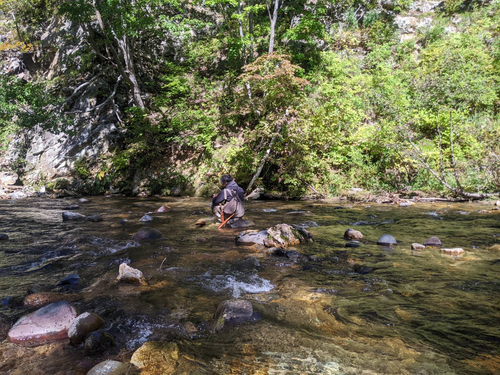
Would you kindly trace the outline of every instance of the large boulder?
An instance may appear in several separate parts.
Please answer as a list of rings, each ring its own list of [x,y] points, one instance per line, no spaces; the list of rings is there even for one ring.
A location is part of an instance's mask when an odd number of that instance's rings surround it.
[[[393,236],[388,234],[384,234],[378,239],[377,244],[379,245],[388,246],[392,246],[397,245],[397,241],[396,240]]]
[[[100,363],[92,368],[86,375],[124,375],[129,373],[128,368],[124,363],[117,361],[111,360],[107,360]]]
[[[140,241],[145,241],[158,239],[162,237],[163,236],[161,232],[153,228],[143,228],[135,234],[132,238],[133,240]]]
[[[71,324],[78,314],[74,306],[65,301],[62,301],[53,303],[19,319],[11,329],[8,334],[10,341],[14,343],[25,344],[40,344],[68,338],[68,330]]]
[[[226,323],[231,322],[236,324],[241,323],[252,320],[253,314],[253,308],[251,302],[246,300],[238,299],[233,299],[224,301],[219,305],[214,317],[213,332],[217,331],[223,328]]]
[[[346,230],[344,234],[344,239],[347,240],[356,240],[358,241],[362,239],[363,238],[363,234],[359,231],[350,228]]]
[[[287,224],[280,224],[262,231],[252,230],[254,231],[246,231],[239,234],[236,239],[237,244],[244,245],[260,245],[268,247],[285,248],[297,245],[302,242],[313,242],[313,237],[305,228],[294,225],[291,226]]]
[[[72,212],[63,212],[62,215],[62,220],[65,221],[82,221],[86,220],[86,216],[78,213]]]
[[[116,280],[123,282],[131,284],[142,285],[147,285],[147,283],[142,272],[129,266],[125,263],[122,263],[119,267],[119,274]]]
[[[97,315],[93,313],[85,312],[77,317],[71,324],[68,330],[68,336],[72,344],[77,345],[84,341],[85,337],[89,334],[97,330],[103,326],[105,322],[102,318]]]
[[[442,245],[442,244],[439,238],[435,236],[431,237],[424,242],[424,246],[437,247],[441,247]]]
[[[177,344],[173,343],[151,341],[145,343],[133,353],[130,362],[132,364],[141,370],[141,374],[159,374],[166,375],[173,374],[178,366],[179,354],[179,350]]]
[[[259,230],[248,230],[243,232],[242,232],[237,236],[236,240],[237,244],[244,245],[253,245],[255,244],[264,246],[264,242],[268,235],[268,234],[267,230],[257,231]]]

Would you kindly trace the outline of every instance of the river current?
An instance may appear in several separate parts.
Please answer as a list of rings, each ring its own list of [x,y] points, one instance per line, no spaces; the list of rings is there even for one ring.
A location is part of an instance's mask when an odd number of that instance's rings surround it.
[[[491,205],[471,203],[419,203],[409,207],[324,201],[310,202],[258,201],[248,203],[245,217],[256,224],[251,229],[264,229],[279,223],[300,224],[313,234],[315,242],[293,248],[303,256],[275,256],[251,247],[237,246],[234,239],[241,229],[216,229],[206,198],[157,198],[89,197],[90,203],[81,204],[77,212],[87,215],[100,214],[103,222],[62,222],[64,207],[78,202],[75,198],[0,201],[0,233],[7,233],[10,240],[0,242],[0,295],[5,306],[0,306],[0,313],[15,320],[30,311],[20,304],[5,302],[20,300],[29,293],[48,291],[64,294],[81,311],[93,311],[106,320],[105,328],[116,338],[116,346],[100,355],[85,357],[82,349],[62,342],[35,347],[21,347],[5,340],[0,343],[0,374],[85,374],[91,366],[107,358],[129,362],[133,352],[144,343],[151,340],[177,343],[180,356],[193,365],[190,370],[181,373],[213,374],[500,374],[500,211],[493,211]],[[229,326],[214,334],[209,328],[218,304],[230,298],[243,298],[251,301],[259,319],[239,325]],[[137,286],[115,283],[119,265],[124,262],[144,273],[149,286]],[[464,256],[450,256],[435,248],[413,251],[409,246],[414,242],[422,243],[431,236],[437,236],[446,248],[464,248]],[[131,239],[134,233],[146,226],[160,230],[165,237],[152,243],[140,244]],[[359,229],[364,236],[359,247],[347,247],[343,235],[347,228]],[[57,286],[58,281],[72,272],[80,276],[80,284],[71,288]],[[393,247],[377,246],[377,239],[384,234],[392,234],[399,243]],[[154,214],[151,223],[140,223],[139,218],[163,205],[170,207],[169,212]],[[201,227],[194,226],[197,219],[207,219],[208,225]]]

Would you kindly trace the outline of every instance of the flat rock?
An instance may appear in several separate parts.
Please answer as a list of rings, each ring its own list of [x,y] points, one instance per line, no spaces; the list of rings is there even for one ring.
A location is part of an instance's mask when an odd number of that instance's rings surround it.
[[[119,274],[116,280],[123,282],[131,284],[140,285],[147,285],[147,284],[142,272],[129,266],[125,263],[122,263],[119,267]]]
[[[164,213],[169,211],[170,209],[170,207],[163,205],[154,212],[156,213]]]
[[[11,329],[8,334],[10,341],[14,343],[25,344],[40,344],[68,338],[68,330],[72,322],[77,316],[77,311],[71,304],[65,301],[60,301],[48,305],[34,312],[19,319]]]
[[[132,364],[141,370],[141,373],[152,374],[159,374],[166,375],[175,373],[179,358],[179,350],[177,344],[170,342],[164,342],[150,341],[145,343],[133,353],[130,362]]]
[[[124,363],[117,361],[111,360],[107,360],[100,363],[93,367],[86,375],[123,375],[128,374],[128,367]]]
[[[236,240],[237,244],[242,245],[253,245],[255,244],[264,246],[264,242],[268,235],[268,234],[267,230],[257,231],[259,230],[251,230],[240,233],[237,237]]]
[[[397,245],[397,241],[396,240],[393,236],[388,234],[384,234],[377,240],[377,244],[380,245],[390,246],[391,245]]]
[[[149,222],[153,221],[153,218],[152,217],[148,215],[145,215],[138,220],[141,222]]]
[[[9,240],[9,236],[7,234],[1,233],[0,234],[0,240]]]
[[[440,249],[441,253],[457,256],[461,256],[465,253],[464,249],[460,248],[444,248]]]
[[[77,317],[71,324],[68,330],[68,336],[71,343],[77,345],[84,341],[85,337],[89,334],[97,330],[103,326],[105,322],[102,318],[95,314],[89,312],[85,312]]]
[[[84,351],[85,355],[95,355],[103,353],[107,350],[115,346],[115,341],[114,337],[110,333],[103,331],[97,331],[92,333],[91,333],[89,337],[85,340],[84,347]]]
[[[63,212],[62,215],[62,220],[65,221],[82,221],[86,219],[86,216],[78,213],[70,212]]]
[[[420,250],[425,249],[426,246],[418,243],[412,243],[411,245],[411,249],[414,250]]]
[[[58,286],[61,285],[75,285],[79,283],[80,282],[80,278],[78,274],[70,274],[60,280],[57,284]]]
[[[254,221],[241,219],[239,220],[238,220],[231,222],[228,226],[233,229],[237,229],[250,227],[255,225]]]
[[[363,238],[363,234],[359,231],[350,228],[346,230],[344,234],[344,239],[347,240],[359,240]]]
[[[24,298],[23,305],[29,308],[39,308],[50,304],[56,302],[60,301],[66,298],[65,294],[61,294],[52,292],[41,292],[35,293],[29,295]]]
[[[81,198],[77,201],[81,204],[89,203],[90,201],[88,199],[84,198]]]
[[[253,315],[253,308],[251,302],[246,300],[238,299],[233,299],[224,301],[219,305],[217,310],[214,316],[214,320],[213,331],[217,331],[223,328],[226,323],[230,322],[237,323],[242,323],[251,320]]]
[[[443,246],[439,238],[434,236],[432,237],[431,237],[424,242],[424,246],[439,247]]]
[[[161,238],[163,236],[161,232],[155,229],[151,228],[143,228],[135,234],[132,238],[134,240],[139,241],[152,240]]]

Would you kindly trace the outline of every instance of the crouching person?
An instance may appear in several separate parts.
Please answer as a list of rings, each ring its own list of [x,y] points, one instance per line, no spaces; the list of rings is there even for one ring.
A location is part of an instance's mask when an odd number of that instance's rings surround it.
[[[212,202],[212,211],[219,219],[222,222],[231,218],[230,222],[241,219],[243,216],[245,211],[244,202],[244,190],[238,186],[231,175],[225,175],[221,177],[220,181],[222,189],[218,194],[214,195]]]

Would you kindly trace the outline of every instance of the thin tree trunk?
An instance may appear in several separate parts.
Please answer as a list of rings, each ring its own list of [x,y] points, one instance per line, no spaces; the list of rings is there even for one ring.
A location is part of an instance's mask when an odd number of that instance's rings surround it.
[[[275,32],[277,21],[278,16],[278,12],[280,5],[280,0],[275,0],[274,3],[273,13],[272,16],[269,7],[268,8],[268,12],[270,20],[270,29],[269,48],[268,53],[270,54],[274,52],[275,36]]]

